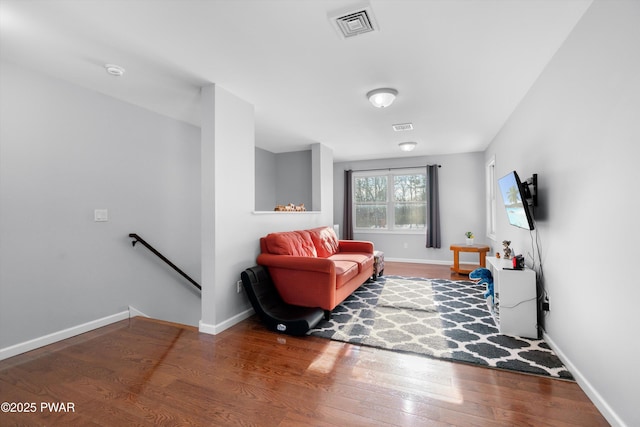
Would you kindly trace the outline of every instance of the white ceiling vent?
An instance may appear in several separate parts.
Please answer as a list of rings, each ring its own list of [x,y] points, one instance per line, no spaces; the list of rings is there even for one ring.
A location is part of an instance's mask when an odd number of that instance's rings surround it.
[[[331,14],[329,18],[332,24],[340,36],[341,37],[346,39],[370,32],[378,30],[372,10],[368,5],[349,12],[343,12]]]
[[[413,130],[413,124],[411,123],[404,123],[400,124],[396,124],[392,125],[394,131],[398,132],[402,131],[406,131]]]

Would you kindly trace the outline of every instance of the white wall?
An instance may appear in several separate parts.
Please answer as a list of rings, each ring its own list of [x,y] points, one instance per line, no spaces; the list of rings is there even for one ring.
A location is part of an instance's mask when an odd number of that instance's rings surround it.
[[[312,190],[313,194],[312,209],[322,213],[323,224],[330,225],[336,222],[333,216],[334,187],[333,182],[333,153],[331,149],[320,143],[313,143],[311,148],[312,154]]]
[[[344,184],[344,170],[360,170],[424,166],[428,164],[438,164],[443,165],[439,170],[442,245],[440,249],[425,247],[426,239],[425,233],[413,234],[396,234],[356,233],[354,239],[373,241],[376,249],[384,251],[386,259],[411,262],[424,262],[446,264],[452,264],[452,253],[449,248],[451,244],[465,242],[465,231],[473,231],[475,235],[475,243],[495,245],[485,237],[485,213],[484,162],[482,153],[465,153],[465,154],[413,157],[336,163],[334,169],[334,216],[343,234]],[[477,254],[461,254],[461,261],[478,262]]]
[[[327,198],[327,192],[323,191],[322,212],[280,213],[276,212],[254,213],[255,170],[254,165],[255,142],[253,106],[218,85],[211,85],[202,89],[202,214],[202,280],[203,284],[201,332],[218,333],[251,314],[250,305],[244,293],[236,294],[236,282],[243,270],[254,265],[259,251],[259,238],[271,232],[300,229],[332,224],[333,203],[331,198]],[[325,148],[324,164],[319,165],[328,179],[322,186],[331,188],[332,161],[327,162],[327,152],[332,160],[330,152]]]
[[[128,233],[135,232],[145,238],[196,280],[200,280],[199,192],[200,184],[199,144],[200,132],[196,127],[170,119],[62,81],[3,62],[0,71],[0,349],[123,311],[130,305],[152,316],[194,325],[200,320],[200,298],[187,282],[139,245],[132,249]],[[96,208],[108,208],[109,222],[93,222],[93,215]]]
[[[521,175],[539,174],[540,207],[536,234],[540,241],[545,284],[550,300],[550,311],[544,319],[548,336],[571,366],[580,383],[613,425],[640,425],[640,413],[637,406],[640,389],[640,374],[637,367],[639,353],[637,306],[640,296],[634,261],[637,247],[634,235],[640,207],[636,186],[640,179],[637,156],[640,131],[640,1],[601,1],[593,3],[486,153],[486,158],[495,153],[498,178],[514,168]],[[502,203],[498,202],[498,240],[509,239],[525,254],[532,253],[530,233],[508,226]]]
[[[3,62],[0,77],[0,350],[125,311],[131,306],[153,317],[193,325],[200,324],[203,332],[216,332],[230,326],[251,311],[245,295],[234,292],[241,271],[254,264],[259,251],[259,237],[273,231],[291,230],[333,224],[332,175],[332,153],[322,145],[312,167],[322,179],[319,203],[323,211],[300,214],[254,213],[254,161],[253,106],[218,87],[211,86],[209,118],[201,133],[199,129],[79,87]],[[203,286],[202,297],[182,278],[139,244],[133,248],[127,235],[133,231],[141,235]],[[93,222],[94,209],[108,208],[109,222]]]

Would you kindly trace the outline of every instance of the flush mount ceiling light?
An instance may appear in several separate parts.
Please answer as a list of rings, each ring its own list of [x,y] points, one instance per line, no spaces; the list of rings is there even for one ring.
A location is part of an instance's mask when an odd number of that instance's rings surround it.
[[[417,143],[415,142],[403,142],[398,144],[402,152],[403,151],[408,152],[413,150],[416,147]]]
[[[391,105],[394,101],[399,91],[389,88],[379,88],[371,91],[367,93],[367,97],[374,107],[381,108],[385,108]]]
[[[125,73],[125,69],[123,67],[113,64],[105,64],[105,68],[108,73],[113,76],[119,77],[123,75]]]

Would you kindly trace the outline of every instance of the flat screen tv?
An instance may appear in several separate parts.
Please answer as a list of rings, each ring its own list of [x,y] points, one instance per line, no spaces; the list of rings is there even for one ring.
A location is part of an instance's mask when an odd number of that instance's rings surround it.
[[[523,186],[517,173],[514,171],[498,180],[499,187],[501,192],[509,222],[511,225],[525,229],[534,230],[533,216],[528,201],[530,198],[528,187]]]

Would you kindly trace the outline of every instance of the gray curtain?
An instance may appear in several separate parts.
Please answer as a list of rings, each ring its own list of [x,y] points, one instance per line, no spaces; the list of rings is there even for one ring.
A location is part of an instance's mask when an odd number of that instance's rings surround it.
[[[343,239],[348,240],[353,240],[353,226],[352,203],[352,170],[345,170],[344,177],[344,199],[343,222]]]
[[[438,175],[439,165],[427,165],[427,183],[428,189],[427,212],[427,217],[426,248],[441,248],[440,212],[439,205],[439,190]]]

